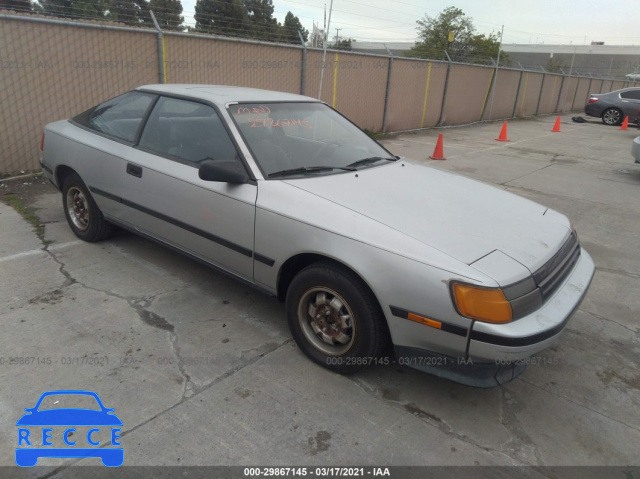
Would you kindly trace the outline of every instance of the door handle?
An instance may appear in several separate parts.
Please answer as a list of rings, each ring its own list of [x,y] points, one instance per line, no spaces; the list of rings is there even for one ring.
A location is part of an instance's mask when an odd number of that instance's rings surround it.
[[[126,172],[131,175],[140,178],[142,177],[142,167],[134,164],[128,163],[126,168]]]

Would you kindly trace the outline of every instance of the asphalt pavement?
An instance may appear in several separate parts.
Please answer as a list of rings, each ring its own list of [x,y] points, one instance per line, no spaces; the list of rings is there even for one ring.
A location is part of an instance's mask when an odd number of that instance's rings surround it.
[[[66,224],[59,193],[50,187],[30,201],[45,229],[46,246],[17,211],[0,202],[0,466],[14,466],[18,420],[45,390],[94,390],[123,422],[121,437],[125,466],[470,466],[640,466],[640,165],[634,164],[629,151],[638,130],[605,126],[594,120],[579,125],[565,115],[559,133],[551,132],[555,117],[509,121],[507,142],[496,142],[502,122],[395,135],[383,141],[393,153],[489,183],[567,214],[577,229],[582,246],[592,255],[598,269],[586,298],[555,346],[535,356],[527,370],[510,384],[490,389],[471,388],[397,365],[375,366],[349,376],[339,376],[309,362],[291,339],[280,302],[143,238],[121,231],[105,242],[90,244],[77,239]],[[1,469],[0,473],[24,477],[75,477],[69,465],[100,465],[99,459],[41,459],[37,468]],[[438,133],[443,133],[445,161],[430,160]],[[558,477],[535,467],[529,469],[534,477]]]

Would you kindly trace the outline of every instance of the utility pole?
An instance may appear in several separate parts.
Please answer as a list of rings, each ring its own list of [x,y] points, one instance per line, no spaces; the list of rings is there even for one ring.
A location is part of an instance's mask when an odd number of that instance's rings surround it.
[[[339,31],[343,28],[336,28],[336,48],[338,47],[339,43]]]
[[[331,0],[330,5],[328,22],[325,29],[323,33],[323,55],[321,67],[320,82],[319,86],[318,99],[321,99],[323,84],[324,73],[326,64],[327,41],[328,39],[328,31],[330,27],[332,8],[333,4],[333,0]]]
[[[502,25],[500,37],[500,41],[499,45],[498,54],[495,71],[492,84],[491,100],[489,112],[489,120],[491,120],[493,103],[494,101],[495,89],[497,81],[500,59],[502,48],[503,37],[504,31],[504,25]]]
[[[611,72],[614,58],[612,55],[611,60],[608,74],[608,78],[611,78]]]
[[[574,50],[571,63],[570,69],[569,76],[571,76],[573,69],[574,62],[576,53],[577,47],[574,47]]]

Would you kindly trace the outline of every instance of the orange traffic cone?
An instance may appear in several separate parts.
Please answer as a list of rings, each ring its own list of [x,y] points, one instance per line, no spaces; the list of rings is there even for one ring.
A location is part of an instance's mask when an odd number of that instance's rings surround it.
[[[498,138],[494,139],[497,141],[499,141],[506,142],[511,141],[507,139],[507,123],[506,120],[503,124],[501,131]]]
[[[560,116],[558,116],[554,126],[551,131],[554,132],[560,132]]]
[[[625,116],[624,120],[620,128],[620,130],[627,130],[628,128],[629,119],[628,116]]]
[[[442,155],[444,155],[443,150],[443,135],[440,133],[432,156],[428,157],[431,159],[436,160],[446,160],[446,158]]]

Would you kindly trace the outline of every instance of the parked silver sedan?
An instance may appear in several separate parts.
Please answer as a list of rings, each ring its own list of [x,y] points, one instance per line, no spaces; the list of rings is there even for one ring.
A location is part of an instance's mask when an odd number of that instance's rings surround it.
[[[565,215],[496,188],[395,156],[326,104],[304,96],[245,88],[201,85],[149,85],[113,98],[73,118],[46,125],[42,140],[42,168],[53,184],[61,190],[63,207],[72,231],[88,242],[105,239],[115,224],[185,253],[284,301],[289,328],[300,349],[313,361],[336,372],[350,373],[368,365],[399,363],[470,385],[486,387],[508,382],[524,370],[532,355],[550,346],[558,337],[584,297],[594,274],[594,264]]]

